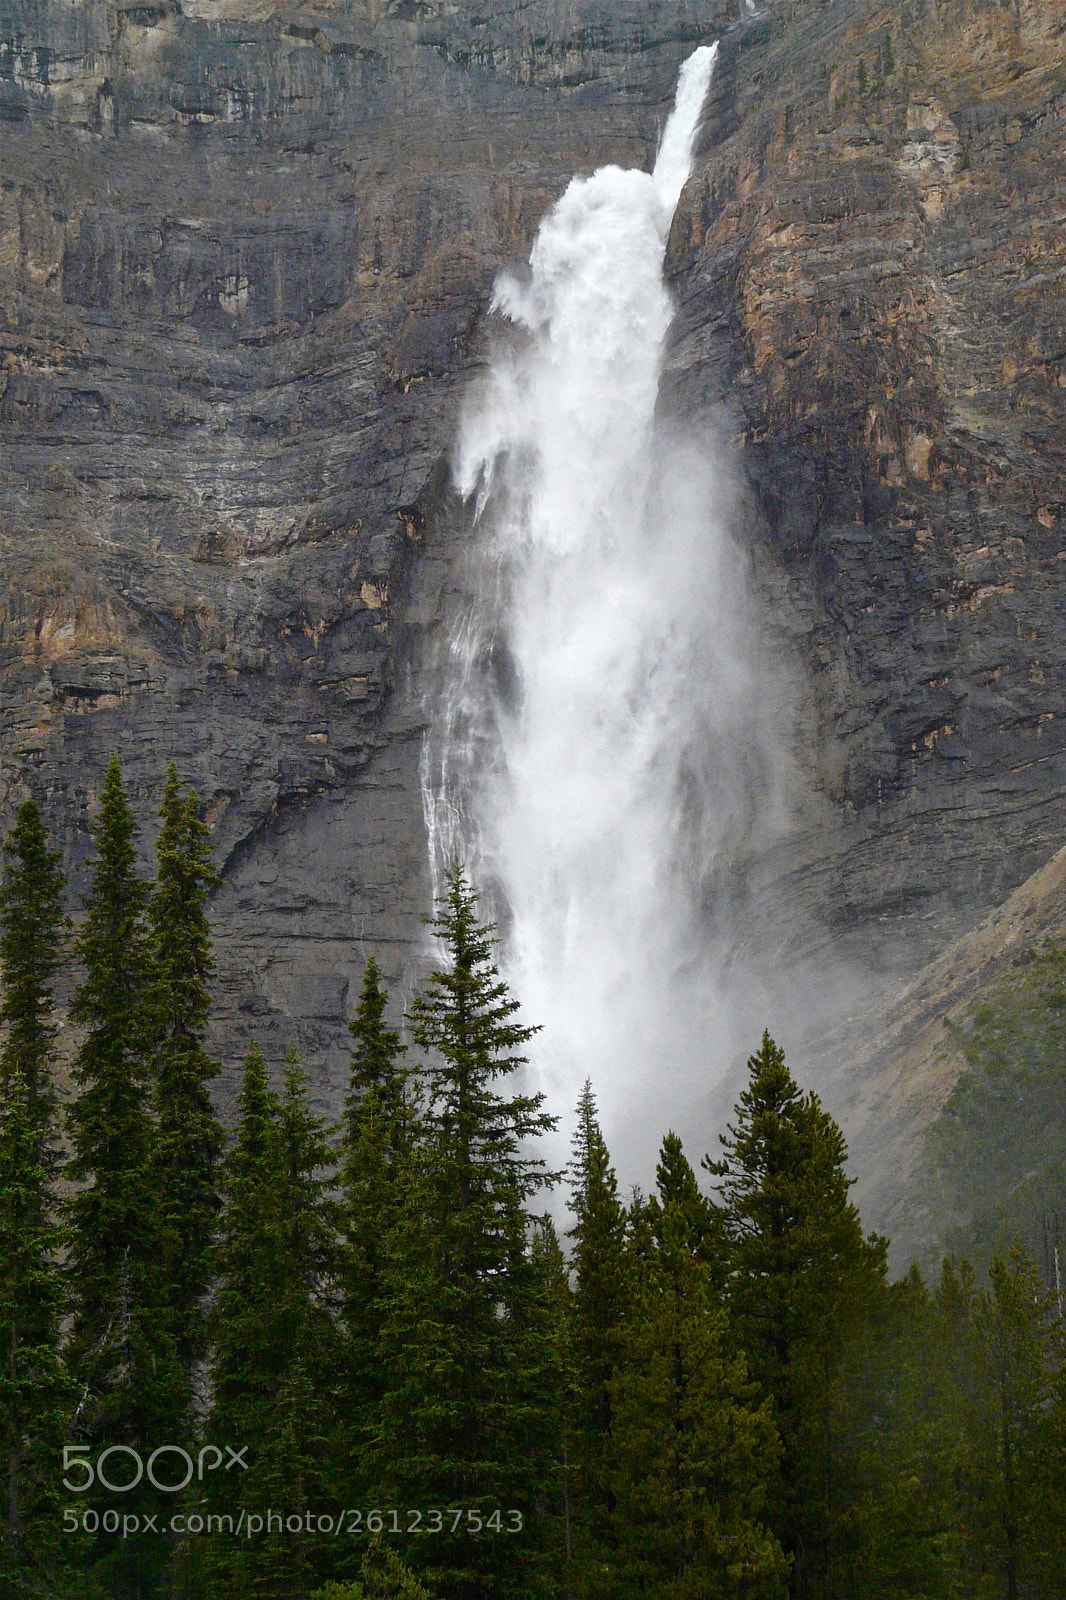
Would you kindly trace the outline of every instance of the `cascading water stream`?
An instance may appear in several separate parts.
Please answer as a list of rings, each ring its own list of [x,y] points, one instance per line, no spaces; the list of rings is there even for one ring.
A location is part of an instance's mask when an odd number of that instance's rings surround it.
[[[706,443],[684,442],[655,420],[660,372],[673,309],[662,275],[667,235],[685,181],[718,49],[699,47],[684,65],[653,173],[608,167],[573,182],[542,222],[525,278],[501,275],[492,306],[505,322],[486,382],[469,397],[454,455],[455,484],[475,505],[477,594],[452,636],[443,697],[423,754],[423,795],[435,878],[448,860],[464,859],[503,932],[501,965],[529,1020],[543,1025],[531,1048],[532,1068],[554,1111],[572,1106],[585,1076],[592,1077],[607,1129],[623,1139],[639,1168],[671,1118],[679,1126],[708,1065],[733,1049],[708,948],[705,886],[752,825],[753,792],[772,788],[760,766],[756,683],[746,640],[743,571],[726,528],[728,489]],[[648,1144],[638,1130],[654,1102]]]

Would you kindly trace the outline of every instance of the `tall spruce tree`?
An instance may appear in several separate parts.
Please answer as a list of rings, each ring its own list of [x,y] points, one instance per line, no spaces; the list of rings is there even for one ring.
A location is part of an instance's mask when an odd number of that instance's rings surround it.
[[[116,756],[109,766],[97,818],[92,826],[97,858],[77,950],[86,970],[71,1007],[72,1018],[87,1028],[73,1068],[79,1094],[69,1110],[73,1178],[81,1183],[71,1202],[71,1241],[68,1269],[75,1302],[69,1358],[81,1391],[75,1426],[91,1439],[149,1448],[170,1439],[183,1411],[183,1384],[166,1320],[158,1193],[151,1170],[154,1133],[150,1110],[149,954],[145,918],[148,890],[135,868],[135,829]]]
[[[0,1089],[15,1077],[21,1077],[31,1119],[39,1126],[44,1141],[54,1099],[50,1075],[56,1027],[53,1011],[53,981],[60,967],[62,938],[65,925],[62,899],[66,881],[59,868],[60,852],[49,850],[46,830],[37,803],[29,798],[19,808],[15,825],[4,840],[5,865],[0,894],[0,975],[3,987],[0,1003],[0,1030],[5,1030],[0,1051]],[[42,1145],[42,1158],[49,1155]]]
[[[42,1578],[42,1566],[54,1563],[61,1540],[56,1465],[72,1407],[72,1388],[61,1357],[60,1337],[64,1300],[60,1271],[61,1235],[53,1216],[42,1159],[39,1116],[17,1066],[10,1070],[0,1096],[0,1430],[5,1510],[0,1526],[0,1587],[6,1593],[32,1592],[31,1577]]]
[[[270,1086],[263,1054],[254,1045],[246,1055],[239,1098],[236,1137],[224,1163],[225,1202],[213,1257],[217,1288],[210,1324],[213,1344],[211,1437],[235,1443],[256,1438],[284,1367],[285,1353],[274,1327],[279,1244],[275,1237],[279,1099]]]
[[[725,1158],[704,1163],[719,1180],[731,1250],[727,1299],[734,1330],[762,1393],[771,1396],[784,1449],[777,1484],[771,1498],[772,1524],[792,1562],[792,1594],[798,1598],[831,1593],[834,1525],[838,1513],[833,1484],[832,1396],[835,1373],[844,1347],[880,1305],[884,1289],[885,1241],[863,1235],[858,1213],[849,1200],[844,1136],[813,1094],[802,1094],[789,1073],[782,1052],[766,1033],[759,1052],[748,1060],[749,1081],[739,1098],[734,1123],[721,1138]]]
[[[1059,1472],[1051,1468],[1044,1445],[1063,1356],[1063,1330],[1051,1297],[1044,1291],[1033,1266],[1018,1247],[1009,1258],[994,1255],[985,1286],[976,1287],[970,1274],[961,1274],[961,1292],[942,1291],[941,1304],[953,1322],[963,1446],[954,1462],[962,1522],[967,1531],[964,1563],[972,1577],[1010,1600],[1026,1595],[1051,1593],[1062,1575],[1056,1564],[1057,1524],[1066,1508]]]
[[[720,1271],[703,1250],[709,1227],[706,1206],[676,1135],[668,1135],[660,1158],[654,1207],[654,1248],[640,1263],[638,1293],[627,1325],[624,1355],[611,1386],[613,1408],[608,1453],[617,1509],[612,1535],[586,1584],[589,1595],[643,1594],[658,1600],[781,1600],[787,1589],[787,1562],[767,1522],[767,1494],[781,1450],[768,1398],[758,1399],[757,1386],[748,1380],[744,1360],[730,1343],[719,1283]]]
[[[317,1388],[334,1369],[337,1353],[333,1342],[334,1312],[337,1302],[337,1257],[338,1205],[333,1196],[336,1180],[336,1154],[329,1141],[327,1123],[310,1108],[310,1077],[292,1048],[287,1061],[278,1116],[278,1170],[276,1182],[281,1230],[281,1261],[285,1274],[277,1299],[288,1344],[294,1350],[300,1346],[304,1366]]]
[[[0,1057],[0,1427],[6,1510],[0,1554],[0,1575],[14,1590],[56,1545],[57,1522],[55,1455],[71,1408],[70,1385],[60,1354],[60,1326],[64,1303],[60,1271],[61,1239],[50,1182],[56,1165],[51,1070],[56,1028],[52,1012],[53,981],[60,966],[64,880],[34,800],[25,801],[4,844],[5,864],[0,896],[0,1026],[4,1031]]]
[[[647,1205],[648,1224],[658,1247],[663,1248],[663,1232],[668,1215],[672,1217],[674,1226],[683,1221],[693,1256],[711,1269],[712,1279],[719,1289],[723,1289],[727,1270],[728,1245],[724,1214],[699,1188],[696,1176],[684,1152],[681,1138],[670,1131],[663,1140],[656,1172],[656,1193],[650,1196]]]
[[[844,1595],[919,1594],[927,1600],[954,1600],[964,1589],[956,1470],[963,1455],[957,1418],[959,1395],[954,1389],[953,1366],[958,1354],[959,1331],[942,1318],[916,1267],[902,1280],[889,1286],[881,1310],[858,1340],[845,1342],[834,1381],[832,1478],[834,1498],[842,1510],[836,1524],[832,1565],[837,1593]]]
[[[616,1177],[598,1120],[592,1084],[587,1079],[579,1099],[570,1168],[570,1207],[575,1221],[568,1234],[573,1243],[571,1266],[573,1274],[572,1337],[575,1378],[574,1432],[575,1504],[574,1528],[577,1548],[585,1559],[585,1545],[595,1546],[604,1538],[613,1507],[613,1493],[608,1485],[605,1455],[612,1415],[611,1388],[623,1351],[626,1321],[633,1297],[633,1272],[626,1239],[626,1213],[618,1197]]]
[[[532,1229],[531,1252],[542,1307],[533,1323],[537,1339],[544,1339],[543,1329],[547,1334],[540,1360],[535,1369],[541,1376],[548,1405],[542,1413],[549,1440],[557,1440],[557,1472],[546,1491],[554,1496],[554,1505],[548,1504],[549,1537],[545,1545],[544,1576],[554,1600],[561,1593],[571,1600],[577,1589],[579,1556],[580,1477],[574,1452],[574,1439],[580,1398],[574,1357],[571,1276],[551,1215],[545,1213]]]
[[[216,1514],[237,1515],[240,1506],[304,1516],[329,1504],[329,1464],[334,1455],[334,1375],[338,1358],[334,1321],[336,1207],[330,1196],[334,1163],[321,1120],[309,1109],[307,1074],[291,1052],[281,1096],[270,1088],[262,1055],[254,1048],[245,1059],[236,1141],[225,1163],[226,1198],[216,1255],[218,1290],[212,1316],[215,1355],[209,1437],[223,1443],[249,1445],[247,1474],[218,1473],[208,1484]],[[221,1593],[281,1600],[304,1595],[323,1577],[322,1564],[333,1559],[336,1546],[293,1549],[293,1538],[272,1528],[244,1550],[220,1546],[211,1569],[215,1587]]]
[[[425,1540],[416,1547],[442,1596],[458,1599],[534,1594],[543,1572],[542,1554],[550,1538],[541,1509],[551,1504],[558,1473],[558,1441],[553,1435],[553,1401],[545,1380],[555,1348],[544,1279],[529,1247],[526,1202],[544,1180],[543,1163],[523,1151],[523,1143],[553,1126],[539,1095],[500,1095],[494,1085],[524,1065],[518,1052],[534,1031],[514,1020],[517,1006],[492,961],[493,929],[478,922],[475,896],[460,870],[454,871],[433,926],[449,962],[432,973],[411,1012],[413,1038],[426,1055],[422,1073],[426,1102],[420,1137],[403,1169],[403,1206],[391,1239],[382,1345],[389,1386],[380,1405],[373,1462],[396,1502],[417,1506],[453,1506],[463,1511],[462,1526],[446,1541]],[[476,1516],[514,1508],[525,1518],[525,1532],[508,1540],[477,1535]]]
[[[208,985],[214,967],[205,901],[216,877],[211,861],[211,845],[195,793],[186,791],[171,763],[162,802],[162,826],[157,845],[157,876],[148,906],[150,980],[146,996],[155,1081],[156,1130],[152,1157],[153,1185],[158,1196],[163,1271],[169,1319],[191,1399],[195,1367],[205,1351],[203,1306],[209,1279],[209,1250],[219,1207],[217,1167],[225,1139],[213,1109],[208,1086],[220,1069],[205,1049],[204,1036],[211,1003]]]
[[[412,1144],[414,1113],[406,1094],[407,1075],[402,1064],[404,1050],[399,1033],[385,1025],[388,996],[374,956],[368,958],[359,1005],[349,1027],[353,1042],[350,1083],[342,1129],[341,1166],[341,1237],[340,1274],[345,1347],[340,1401],[346,1427],[344,1479],[353,1495],[365,1486],[359,1471],[367,1436],[386,1383],[379,1352],[383,1309],[386,1242],[395,1223],[401,1191],[400,1170]]]

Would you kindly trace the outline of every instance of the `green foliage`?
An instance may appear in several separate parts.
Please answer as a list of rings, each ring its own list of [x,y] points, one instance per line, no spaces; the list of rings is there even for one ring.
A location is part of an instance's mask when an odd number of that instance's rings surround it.
[[[83,1393],[75,1425],[91,1439],[154,1447],[154,1440],[169,1439],[183,1410],[184,1383],[164,1319],[158,1315],[164,1298],[158,1195],[151,1168],[154,1131],[149,1111],[150,1041],[146,1008],[150,967],[144,915],[149,891],[135,872],[134,828],[116,757],[109,767],[97,819],[92,827],[98,857],[77,947],[86,974],[74,997],[70,1015],[87,1030],[74,1064],[74,1078],[81,1090],[68,1115],[73,1153],[69,1175],[83,1183],[71,1202],[70,1272],[75,1306],[69,1358]]]
[[[802,1094],[791,1077],[780,1050],[766,1034],[759,1052],[748,1060],[749,1083],[740,1096],[734,1125],[721,1138],[724,1160],[704,1163],[719,1180],[731,1250],[727,1299],[734,1330],[761,1393],[772,1397],[784,1451],[771,1503],[771,1523],[794,1562],[793,1594],[816,1593],[824,1580],[838,1511],[831,1491],[832,1387],[840,1356],[879,1301],[884,1279],[886,1242],[864,1238],[858,1213],[848,1199],[844,1136],[813,1094]]]
[[[253,1046],[246,1057],[239,1099],[236,1137],[224,1168],[225,1204],[213,1262],[218,1286],[211,1320],[214,1354],[212,1436],[238,1441],[252,1437],[273,1394],[284,1361],[274,1327],[277,1244],[274,1238],[274,1189],[279,1101],[268,1080],[262,1053]]]
[[[1019,1237],[1035,1260],[1044,1254],[1045,1226],[1057,1233],[1060,1256],[1066,1264],[1066,946],[1048,940],[1019,959],[987,998],[972,1007],[967,1026],[954,1033],[968,1063],[930,1133],[930,1152],[942,1183],[948,1212],[965,1219],[949,1242],[984,1266]]]
[[[587,1080],[579,1100],[570,1169],[570,1207],[575,1220],[571,1232],[574,1285],[571,1316],[575,1388],[573,1446],[583,1536],[600,1537],[609,1500],[605,1454],[612,1415],[611,1388],[623,1352],[625,1321],[633,1299],[633,1274],[626,1241],[626,1214],[618,1198],[616,1178],[598,1121],[591,1084]]]
[[[385,1291],[386,1243],[398,1220],[398,1207],[403,1190],[401,1169],[412,1145],[414,1110],[406,1095],[407,1075],[401,1063],[404,1051],[399,1034],[384,1024],[388,997],[374,957],[369,958],[359,1005],[350,1026],[354,1046],[342,1134],[341,1161],[341,1224],[340,1282],[345,1343],[341,1396],[345,1427],[344,1451],[348,1466],[343,1476],[353,1496],[368,1486],[358,1468],[385,1387],[379,1355]]]
[[[664,1231],[670,1219],[683,1222],[691,1254],[711,1271],[711,1280],[720,1291],[724,1287],[729,1260],[729,1244],[724,1213],[700,1191],[695,1174],[684,1153],[680,1138],[671,1131],[663,1140],[656,1175],[657,1194],[650,1196],[647,1208],[648,1225],[659,1250],[664,1247]]]
[[[1049,1475],[1045,1449],[1047,1413],[1053,1404],[1063,1356],[1061,1321],[1053,1316],[1051,1299],[1042,1293],[1033,1268],[1019,1250],[1009,1258],[993,1257],[986,1287],[974,1288],[971,1277],[942,1287],[942,1303],[953,1324],[960,1448],[956,1465],[966,1533],[965,1566],[1008,1595],[1047,1591],[1056,1574],[1054,1549],[1066,1504]]]
[[[45,1558],[54,1558],[59,1538],[55,1459],[75,1401],[61,1353],[61,1322],[66,1306],[61,1264],[63,1242],[50,1183],[56,1164],[52,1124],[54,1097],[50,1077],[55,1033],[51,986],[60,966],[64,883],[57,852],[51,851],[37,805],[30,799],[20,807],[15,825],[3,843],[7,858],[0,894],[0,955],[3,983],[0,1023],[6,1030],[0,1057],[0,1464],[6,1487],[6,1513],[0,1526],[0,1581],[12,1591],[42,1576]]]
[[[449,876],[447,891],[430,926],[448,954],[448,964],[431,972],[411,1011],[412,1037],[426,1055],[422,1074],[428,1098],[427,1135],[438,1142],[448,1168],[443,1181],[450,1186],[469,1242],[493,1250],[495,1200],[499,1194],[520,1205],[546,1181],[541,1159],[521,1154],[521,1142],[552,1130],[557,1120],[542,1111],[544,1095],[503,1097],[494,1092],[493,1083],[526,1065],[526,1057],[514,1053],[539,1030],[512,1020],[520,1006],[503,983],[491,958],[495,942],[493,927],[478,923],[476,896],[459,868]],[[499,1243],[504,1245],[511,1224],[501,1217]]]
[[[928,1600],[955,1600],[960,1587],[962,1541],[956,1491],[955,1393],[949,1376],[954,1355],[953,1324],[942,1319],[916,1268],[886,1292],[860,1336],[844,1348],[831,1392],[831,1475],[838,1513],[831,1531],[829,1570],[840,1593],[921,1595]]]
[[[334,1261],[334,1208],[329,1193],[332,1160],[319,1119],[307,1108],[307,1075],[294,1057],[290,1057],[282,1097],[269,1087],[263,1056],[253,1047],[246,1060],[240,1099],[237,1137],[226,1163],[226,1201],[215,1258],[218,1286],[212,1321],[214,1351],[212,1432],[214,1437],[244,1441],[261,1440],[278,1421],[277,1396],[291,1376],[298,1359],[317,1380],[328,1365],[332,1350],[331,1296]]]
[[[60,1355],[60,1324],[65,1305],[60,1270],[61,1235],[53,1217],[45,1170],[42,1164],[39,1120],[17,1067],[6,1078],[0,1107],[0,1458],[5,1482],[6,1515],[0,1525],[0,1579],[12,1593],[20,1579],[28,1582],[32,1571],[40,1574],[44,1557],[54,1557],[60,1539],[55,1464],[73,1405],[72,1388]]]
[[[146,999],[155,1078],[156,1125],[151,1163],[153,1188],[158,1197],[163,1272],[169,1320],[191,1392],[195,1366],[205,1351],[203,1304],[209,1281],[209,1252],[218,1208],[217,1163],[225,1140],[211,1104],[208,1085],[219,1069],[204,1048],[204,1032],[210,1008],[209,982],[213,966],[205,900],[216,878],[210,859],[211,847],[195,794],[185,792],[171,763],[163,798],[162,826],[157,845],[157,877],[148,907],[150,979]]]
[[[59,868],[60,853],[48,849],[47,835],[37,804],[31,798],[19,808],[15,825],[4,840],[5,867],[0,893],[0,972],[4,989],[0,1005],[0,1027],[6,1030],[0,1057],[0,1086],[6,1086],[16,1075],[22,1079],[31,1115],[44,1132],[53,1102],[50,1071],[56,1028],[52,1010],[52,986],[61,961],[61,944],[65,923],[62,901],[65,879]]]
[[[345,1583],[330,1583],[315,1591],[309,1600],[430,1600],[430,1596],[396,1554],[378,1535],[371,1539],[362,1560],[359,1579]]]
[[[501,1542],[465,1530],[434,1546],[428,1539],[417,1547],[432,1582],[445,1595],[533,1595],[547,1537],[547,1507],[554,1497],[558,1457],[553,1367],[555,1349],[549,1287],[528,1245],[527,1199],[543,1180],[543,1163],[522,1150],[522,1142],[553,1126],[539,1096],[500,1095],[493,1085],[523,1065],[517,1051],[533,1031],[512,1020],[517,1007],[492,962],[493,931],[477,921],[475,895],[457,870],[433,926],[449,960],[432,973],[412,1009],[413,1038],[427,1056],[420,1076],[425,1103],[415,1143],[397,1178],[403,1195],[388,1245],[382,1347],[387,1378],[372,1449],[379,1483],[399,1505],[521,1509],[531,1530],[507,1552]]]
[[[321,1121],[308,1109],[306,1072],[291,1053],[281,1096],[270,1088],[262,1055],[253,1048],[245,1061],[236,1141],[226,1163],[226,1201],[216,1259],[219,1284],[212,1320],[215,1357],[209,1438],[249,1445],[249,1470],[238,1478],[219,1474],[210,1485],[215,1506],[236,1513],[240,1506],[297,1515],[329,1505],[333,1423],[331,1394],[338,1347],[332,1314],[337,1210],[329,1194],[334,1160]],[[221,1593],[240,1595],[248,1592],[267,1600],[305,1594],[316,1578],[323,1553],[311,1542],[269,1529],[242,1550],[221,1550],[213,1573]]]
[[[153,891],[136,876],[133,820],[113,761],[94,826],[96,859],[77,951],[85,967],[72,1012],[82,1036],[75,1065],[69,1229],[57,1224],[49,1125],[53,982],[60,975],[62,874],[32,803],[9,833],[0,914],[5,987],[0,1085],[0,1445],[6,1492],[0,1524],[0,1589],[45,1600],[430,1600],[805,1600],[1057,1600],[1066,1563],[1066,1377],[1062,1309],[1022,1251],[998,1247],[1015,1224],[1052,1267],[1062,1189],[1066,952],[1050,944],[1018,964],[960,1034],[968,1064],[933,1141],[960,1214],[974,1214],[979,1268],[949,1259],[932,1294],[916,1271],[887,1287],[883,1241],[865,1236],[848,1192],[841,1132],[765,1035],[716,1163],[718,1203],[704,1195],[676,1135],[664,1137],[652,1195],[623,1206],[589,1084],[581,1096],[571,1164],[572,1258],[529,1203],[546,1176],[532,1141],[553,1124],[539,1096],[506,1092],[531,1033],[492,962],[493,937],[461,872],[452,875],[434,927],[446,957],[411,1009],[414,1068],[386,1017],[388,996],[371,959],[352,1026],[352,1080],[339,1130],[312,1113],[307,1074],[292,1055],[279,1093],[256,1049],[247,1056],[220,1214],[215,1195],[219,1134],[211,1112],[205,1036],[212,972],[206,904],[214,873],[196,799],[169,770]],[[248,1473],[209,1473],[201,1489],[214,1515],[274,1514],[253,1538],[129,1539],[59,1532],[60,1445],[197,1443],[247,1445]],[[461,1530],[399,1541],[316,1538],[306,1519],[374,1505],[463,1515]],[[495,1510],[524,1517],[521,1535],[475,1527]],[[160,1511],[141,1488],[123,1497],[122,1511]],[[206,1379],[210,1412],[199,1424],[190,1396]],[[78,1509],[114,1507],[94,1488]]]
[[[676,1136],[669,1135],[662,1149],[653,1214],[654,1249],[643,1264],[638,1297],[627,1326],[624,1357],[610,1386],[614,1410],[609,1448],[615,1511],[613,1537],[590,1589],[591,1594],[641,1593],[659,1600],[713,1600],[744,1596],[776,1600],[787,1592],[787,1562],[765,1519],[767,1491],[781,1452],[769,1398],[760,1398],[747,1377],[744,1357],[731,1348],[715,1270],[703,1251],[713,1223]]]

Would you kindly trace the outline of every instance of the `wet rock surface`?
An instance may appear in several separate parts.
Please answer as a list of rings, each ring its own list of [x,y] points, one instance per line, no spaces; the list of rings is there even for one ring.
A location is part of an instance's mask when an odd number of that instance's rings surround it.
[[[680,309],[668,382],[679,410],[724,404],[743,456],[773,568],[800,609],[786,627],[803,660],[819,732],[807,747],[816,788],[834,802],[835,817],[792,848],[797,899],[817,909],[834,945],[882,965],[913,965],[1041,865],[1066,836],[1062,601],[1066,488],[1066,240],[1060,175],[1066,146],[1066,8],[1059,1],[775,5],[726,39],[703,162],[676,217],[670,258]]]
[[[278,5],[247,0],[9,6],[0,32],[0,797],[6,815],[28,790],[44,800],[79,877],[87,855],[86,821],[112,749],[120,749],[141,817],[151,816],[167,759],[199,786],[218,842],[219,1047],[231,1076],[252,1034],[277,1058],[295,1037],[331,1105],[343,1090],[344,1022],[369,947],[402,990],[414,966],[428,889],[417,777],[428,663],[458,589],[466,524],[448,489],[447,455],[465,383],[483,357],[494,272],[526,255],[541,215],[576,170],[650,163],[680,62],[697,40],[723,36],[699,163],[677,210],[667,263],[679,310],[662,390],[663,411],[731,437],[744,490],[740,526],[795,694],[795,739],[806,775],[792,836],[737,872],[736,911],[782,960],[836,955],[878,972],[911,969],[977,920],[1066,840],[1062,595],[1066,504],[1066,239],[1061,184],[1066,138],[1066,7],[1058,0],[777,0],[750,13],[742,3],[533,3],[481,13],[467,4]]]
[[[429,515],[447,481],[446,457],[497,266],[526,255],[540,217],[577,168],[649,160],[689,38],[725,17],[724,8],[515,6],[480,22],[449,7],[203,4],[9,6],[0,29],[0,451],[2,793],[5,812],[29,789],[45,801],[79,877],[87,852],[86,822],[111,750],[119,749],[147,837],[167,759],[199,786],[216,836],[224,881],[215,901],[221,992],[218,1044],[231,1071],[251,1031],[278,1057],[291,1036],[327,1074],[365,945],[381,949],[399,979],[428,900],[418,783],[420,695],[402,692],[419,651],[414,615],[433,624],[436,561],[422,559]]]

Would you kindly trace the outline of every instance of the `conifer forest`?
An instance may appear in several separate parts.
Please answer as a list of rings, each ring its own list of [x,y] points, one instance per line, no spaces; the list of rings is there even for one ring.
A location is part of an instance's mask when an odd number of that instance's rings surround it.
[[[767,1034],[754,1041],[745,1084],[717,1149],[688,1151],[667,1127],[650,1191],[622,1193],[587,1083],[568,1167],[551,1173],[536,1152],[556,1118],[542,1096],[523,1090],[523,1050],[532,1034],[494,963],[494,938],[461,865],[453,868],[432,925],[441,957],[397,1029],[373,958],[351,1024],[350,1086],[339,1126],[313,1113],[307,1070],[293,1052],[279,1082],[255,1047],[246,1056],[233,1127],[223,1127],[210,1093],[218,1068],[206,1045],[213,971],[207,903],[215,875],[198,797],[172,766],[162,799],[154,879],[139,875],[137,827],[115,759],[95,818],[91,889],[76,909],[34,800],[25,800],[5,841],[0,899],[0,1449],[0,1594],[16,1600],[631,1600],[1049,1600],[1066,1594],[1066,1401],[1061,1284],[1017,1201],[1013,1151],[994,1142],[1025,1058],[1041,1105],[1040,1182],[1061,1178],[1062,1088],[1062,954],[1050,947],[979,1020],[944,1138],[946,1172],[991,1174],[978,1226],[938,1261],[889,1281],[885,1239],[866,1233],[850,1197],[843,1134]],[[60,1038],[56,994],[69,995],[69,1038]],[[995,1211],[994,1178],[1015,1200]]]

